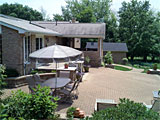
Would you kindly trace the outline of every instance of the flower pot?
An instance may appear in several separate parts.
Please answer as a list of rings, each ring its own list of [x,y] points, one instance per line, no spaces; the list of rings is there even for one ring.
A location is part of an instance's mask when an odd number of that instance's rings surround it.
[[[84,68],[85,72],[89,72],[89,71],[90,66],[89,65],[85,65]]]
[[[64,64],[64,68],[67,69],[68,69],[68,64]]]

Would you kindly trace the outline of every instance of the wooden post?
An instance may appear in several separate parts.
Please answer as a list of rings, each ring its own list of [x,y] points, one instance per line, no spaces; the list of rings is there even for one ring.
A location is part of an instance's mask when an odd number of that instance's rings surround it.
[[[102,63],[103,61],[103,40],[104,39],[100,38],[98,40],[98,50],[101,61]]]

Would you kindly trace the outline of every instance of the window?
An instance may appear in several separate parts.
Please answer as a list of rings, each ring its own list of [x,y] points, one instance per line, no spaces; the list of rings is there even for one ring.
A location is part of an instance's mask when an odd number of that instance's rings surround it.
[[[25,36],[24,39],[24,61],[27,62],[29,61],[29,55],[31,52],[31,43],[30,36]]]
[[[36,38],[36,50],[38,50],[42,48],[43,48],[43,39],[41,38]]]
[[[0,34],[0,64],[2,64],[2,36]]]

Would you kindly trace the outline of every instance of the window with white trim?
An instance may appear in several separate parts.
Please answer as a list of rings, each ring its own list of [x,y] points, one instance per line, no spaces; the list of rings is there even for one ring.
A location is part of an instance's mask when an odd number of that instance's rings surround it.
[[[38,50],[42,48],[43,48],[43,38],[36,38],[36,50]]]
[[[24,39],[24,61],[27,62],[29,61],[29,55],[31,52],[31,37],[29,36],[25,36]]]

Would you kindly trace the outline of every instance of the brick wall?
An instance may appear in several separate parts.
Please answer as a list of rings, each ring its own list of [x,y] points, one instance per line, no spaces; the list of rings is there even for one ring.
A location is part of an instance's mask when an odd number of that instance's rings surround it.
[[[23,56],[22,58],[23,50],[23,35],[20,35],[18,32],[18,31],[2,26],[2,56],[3,64],[5,64],[7,68],[9,68],[16,69],[20,74],[24,74],[22,73],[23,67],[23,61],[22,63]]]
[[[90,65],[93,67],[97,67],[101,66],[101,61],[99,53],[99,51],[83,51],[84,55],[85,58],[87,55],[90,59]]]
[[[122,63],[122,59],[125,58],[126,58],[126,52],[112,52],[112,55],[114,63],[120,63],[121,64]],[[104,52],[104,56],[106,53],[107,52]]]

